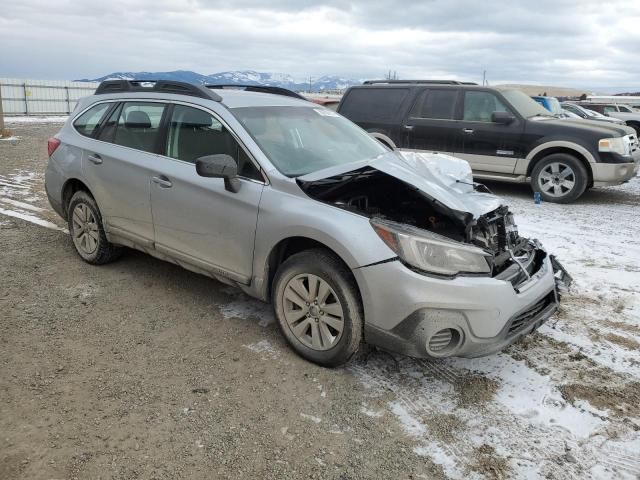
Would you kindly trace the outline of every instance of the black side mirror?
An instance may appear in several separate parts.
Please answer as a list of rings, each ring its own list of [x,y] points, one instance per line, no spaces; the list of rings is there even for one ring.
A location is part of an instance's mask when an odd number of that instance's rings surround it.
[[[492,122],[506,125],[511,123],[516,120],[515,119],[515,118],[511,113],[507,112],[503,112],[497,111],[492,113],[491,118]]]
[[[234,193],[238,191],[239,187],[238,177],[238,167],[236,161],[230,156],[226,154],[216,154],[199,157],[196,161],[196,171],[200,176],[212,178],[220,178],[224,179],[225,189]]]

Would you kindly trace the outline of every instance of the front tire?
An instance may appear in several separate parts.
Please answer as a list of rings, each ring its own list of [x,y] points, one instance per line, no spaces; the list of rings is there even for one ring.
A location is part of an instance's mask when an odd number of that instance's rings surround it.
[[[531,187],[534,192],[540,192],[541,196],[544,201],[556,203],[571,203],[580,197],[584,192],[588,185],[588,174],[586,169],[582,162],[575,157],[571,155],[563,153],[555,153],[544,158],[536,164],[532,172],[531,179]]]
[[[68,228],[76,251],[85,262],[95,265],[100,265],[108,263],[116,259],[121,254],[121,248],[108,242],[102,221],[101,215],[96,202],[87,192],[79,191],[72,196],[67,209]]]
[[[282,332],[291,347],[304,358],[321,366],[334,367],[346,363],[357,351],[362,341],[363,315],[359,294],[352,274],[335,255],[322,249],[315,249],[298,253],[290,257],[280,265],[275,276],[272,291],[272,301],[275,314]]]

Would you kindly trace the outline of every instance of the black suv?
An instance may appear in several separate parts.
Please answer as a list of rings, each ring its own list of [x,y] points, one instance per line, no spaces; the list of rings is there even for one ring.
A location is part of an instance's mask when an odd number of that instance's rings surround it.
[[[628,127],[583,120],[557,119],[523,92],[516,90],[503,90],[454,81],[386,80],[382,81],[366,81],[363,85],[352,87],[344,94],[337,111],[359,125],[389,147],[416,151],[447,152],[469,161],[476,178],[514,182],[530,182],[534,191],[539,191],[546,201],[566,203],[576,200],[588,188],[595,186],[616,185],[627,181],[637,173],[640,160],[640,149],[635,131]]]

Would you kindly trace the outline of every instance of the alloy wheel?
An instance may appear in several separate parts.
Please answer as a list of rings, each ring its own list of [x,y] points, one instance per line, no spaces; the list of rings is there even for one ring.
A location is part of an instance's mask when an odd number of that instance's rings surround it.
[[[312,274],[301,274],[294,277],[286,284],[283,295],[284,316],[290,330],[299,341],[308,347],[317,350],[327,350],[333,347],[341,338],[344,328],[344,314],[342,306],[337,296],[331,286],[321,278]]]
[[[95,216],[90,208],[85,203],[78,203],[73,210],[72,221],[72,233],[74,244],[80,252],[86,255],[91,255],[97,250],[99,241],[99,231]]]
[[[573,190],[576,183],[576,175],[574,171],[569,165],[558,162],[552,162],[543,168],[539,175],[538,184],[542,192],[552,197],[561,197],[566,195]]]

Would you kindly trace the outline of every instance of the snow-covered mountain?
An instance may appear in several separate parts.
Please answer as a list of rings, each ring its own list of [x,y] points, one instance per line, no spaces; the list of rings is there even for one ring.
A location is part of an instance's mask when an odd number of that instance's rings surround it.
[[[114,72],[98,78],[78,80],[82,81],[93,81],[98,82],[111,79],[140,80],[173,80],[199,84],[263,85],[276,86],[298,91],[308,91],[310,86],[312,91],[318,91],[340,89],[345,89],[352,85],[358,85],[362,81],[331,75],[322,76],[311,79],[311,85],[308,80],[297,79],[288,74],[280,73],[259,72],[251,70],[243,70],[241,71],[227,71],[205,75],[190,71],[152,72]]]

